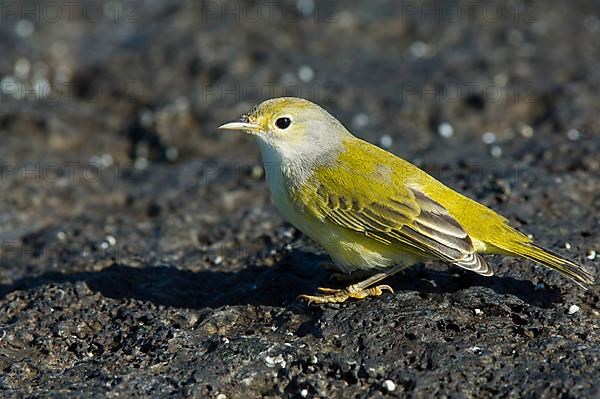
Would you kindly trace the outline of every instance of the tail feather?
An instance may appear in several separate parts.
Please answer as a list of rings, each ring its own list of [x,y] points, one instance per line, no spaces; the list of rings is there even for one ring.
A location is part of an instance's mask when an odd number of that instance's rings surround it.
[[[493,270],[481,255],[473,253],[453,264],[463,268],[477,273],[484,276],[490,276],[494,275]]]
[[[581,266],[569,260],[564,258],[560,255],[532,243],[524,243],[514,248],[509,249],[511,253],[539,263],[549,268],[559,272],[573,281],[585,289],[594,284],[594,274]]]

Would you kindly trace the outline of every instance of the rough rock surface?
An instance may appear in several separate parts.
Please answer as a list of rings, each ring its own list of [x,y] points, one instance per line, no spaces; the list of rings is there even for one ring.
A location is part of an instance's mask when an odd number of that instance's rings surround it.
[[[216,133],[217,124],[237,117],[262,99],[283,94],[297,94],[320,102],[358,135],[416,163],[451,186],[497,210],[544,245],[599,272],[600,241],[600,40],[600,9],[582,1],[496,2],[467,6],[459,2],[210,2],[143,2],[88,2],[55,20],[51,9],[38,8],[25,22],[4,8],[0,45],[0,161],[0,389],[5,396],[247,397],[600,397],[600,288],[583,291],[557,274],[522,260],[491,257],[497,275],[488,279],[435,263],[416,266],[404,275],[389,279],[396,293],[336,306],[308,306],[295,299],[321,285],[334,286],[319,264],[328,256],[275,214],[261,172],[257,148],[248,136]]]

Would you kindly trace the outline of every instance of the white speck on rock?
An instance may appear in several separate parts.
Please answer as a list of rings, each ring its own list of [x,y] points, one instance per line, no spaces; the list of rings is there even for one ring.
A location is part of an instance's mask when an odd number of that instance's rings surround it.
[[[580,134],[579,130],[575,129],[570,129],[567,133],[567,137],[572,141],[576,141],[580,138],[581,134]]]
[[[388,148],[392,146],[393,142],[393,140],[391,136],[386,134],[387,135],[383,135],[380,139],[380,143],[383,148]]]
[[[360,128],[363,127],[367,126],[369,122],[369,117],[367,114],[363,113],[358,113],[360,114],[355,115],[352,120],[352,125],[353,125]]]
[[[245,377],[247,378],[242,379],[242,384],[248,387],[252,385],[253,383],[253,377],[251,376],[249,377]]]
[[[566,243],[564,245],[565,249],[570,250],[571,248],[571,244],[569,242],[565,242]]]
[[[482,315],[483,313],[483,311],[481,309],[477,308],[474,311],[475,315]]]
[[[302,389],[300,392],[300,396],[304,398],[308,396],[308,390],[306,389]]]
[[[314,72],[312,68],[307,65],[303,65],[299,68],[298,72],[298,76],[301,81],[305,83],[307,83],[313,80],[314,76]]]
[[[217,399],[227,399],[226,395],[221,393],[217,395],[216,398]]]
[[[19,58],[15,64],[14,68],[14,72],[17,78],[18,78],[22,80],[26,79],[30,72],[31,68],[31,64],[29,60],[25,58]]]
[[[492,144],[496,142],[496,137],[495,133],[491,132],[485,132],[482,136],[482,141],[486,144]]]
[[[570,306],[568,310],[568,314],[571,315],[575,314],[575,313],[579,312],[580,309],[581,308],[577,305],[574,304]]]
[[[504,73],[497,73],[493,78],[494,82],[501,86],[505,86],[508,82],[509,81],[509,77]]]
[[[502,150],[500,146],[499,146],[496,145],[491,148],[490,152],[493,157],[498,158],[502,156]]]
[[[521,128],[520,133],[524,138],[530,138],[532,137],[534,132],[532,127],[528,125],[525,125]]]
[[[278,355],[274,357],[268,356],[265,357],[265,362],[267,366],[268,367],[272,368],[276,366],[278,366],[281,368],[285,368],[287,364],[287,363],[281,354],[278,354]]]
[[[478,346],[473,346],[468,349],[475,354],[481,354],[483,352],[483,348],[482,348]]]
[[[113,165],[114,161],[114,159],[111,154],[105,153],[100,156],[100,162],[101,166],[106,167]]]
[[[421,41],[417,41],[413,43],[412,43],[409,49],[410,53],[415,57],[418,58],[422,58],[428,56],[430,53],[430,46],[426,43]]]
[[[592,260],[596,259],[597,254],[595,250],[589,250],[586,255],[586,258],[590,260]]]
[[[265,362],[268,367],[273,367],[275,366],[275,362],[273,357],[269,356],[266,356],[265,358]]]
[[[106,236],[105,240],[110,246],[114,246],[116,243],[116,238],[111,235],[107,235],[109,236]]]
[[[24,38],[30,37],[34,32],[35,28],[33,23],[32,22],[28,20],[22,19],[16,24],[15,28],[15,32],[19,37]]]
[[[134,162],[134,167],[138,170],[143,170],[147,168],[149,164],[149,162],[146,158],[142,157],[138,157]]]
[[[396,387],[396,384],[392,381],[388,379],[389,380],[385,380],[382,385],[384,389],[388,391],[388,392],[392,392],[395,391]]]
[[[453,136],[454,134],[454,130],[453,126],[446,122],[442,123],[438,126],[438,134],[442,137],[447,139]]]

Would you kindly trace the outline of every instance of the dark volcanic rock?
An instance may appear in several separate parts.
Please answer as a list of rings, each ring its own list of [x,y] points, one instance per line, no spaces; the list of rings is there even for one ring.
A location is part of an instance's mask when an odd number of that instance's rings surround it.
[[[235,118],[263,99],[288,93],[318,101],[360,136],[410,160],[452,186],[500,212],[541,243],[597,271],[600,248],[600,67],[600,9],[585,2],[501,2],[471,5],[454,2],[176,2],[138,1],[123,3],[88,2],[55,20],[50,9],[5,9],[0,26],[0,160],[0,389],[5,397],[160,396],[234,398],[263,397],[600,397],[600,289],[582,290],[555,273],[521,260],[491,257],[497,276],[484,278],[435,263],[419,266],[389,280],[396,293],[336,306],[309,307],[295,297],[333,283],[319,263],[328,260],[325,253],[279,217],[270,204],[256,147],[247,136],[216,133],[218,124]]]

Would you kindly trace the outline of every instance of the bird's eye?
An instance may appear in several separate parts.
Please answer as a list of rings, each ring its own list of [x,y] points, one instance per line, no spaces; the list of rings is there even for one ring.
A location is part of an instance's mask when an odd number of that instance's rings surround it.
[[[280,129],[285,129],[289,127],[291,123],[291,119],[287,117],[281,117],[276,120],[275,125]]]

